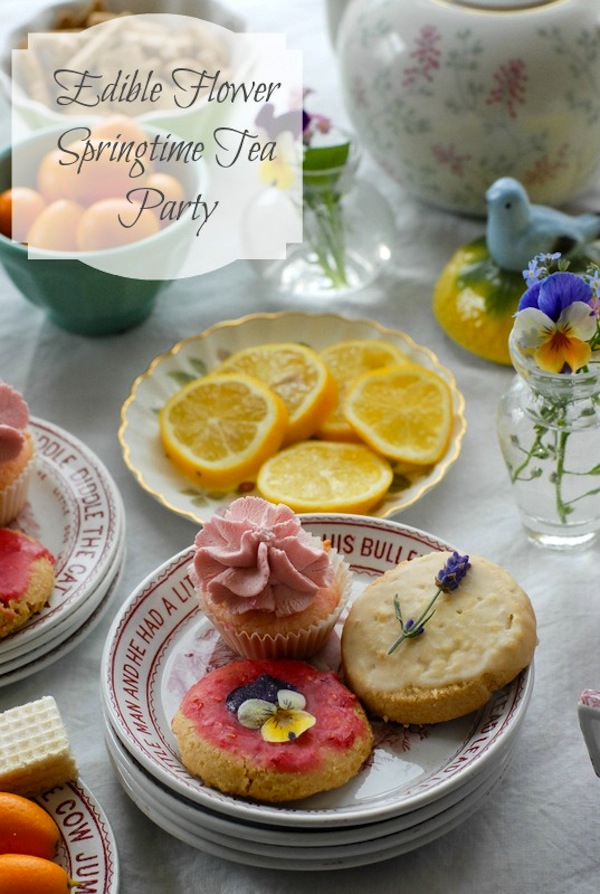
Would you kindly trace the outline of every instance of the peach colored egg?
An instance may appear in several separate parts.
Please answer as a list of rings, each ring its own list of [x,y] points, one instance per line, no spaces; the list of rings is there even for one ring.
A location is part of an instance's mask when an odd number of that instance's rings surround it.
[[[138,215],[139,207],[125,199],[109,198],[97,202],[87,208],[81,218],[77,231],[77,241],[80,251],[99,251],[132,243],[156,234],[160,229],[158,217],[150,208]]]
[[[90,205],[103,199],[114,198],[125,198],[129,190],[145,185],[145,175],[133,176],[134,171],[133,167],[134,161],[125,157],[120,158],[112,158],[110,149],[103,151],[101,145],[104,141],[91,139],[87,142],[87,149],[92,151],[97,155],[93,160],[84,162],[76,176],[74,189],[75,193],[74,197],[84,205]],[[69,150],[81,153],[84,145],[80,140],[68,145]],[[73,170],[77,170],[77,164],[73,164]]]
[[[37,185],[40,193],[47,203],[60,199],[75,199],[77,187],[77,174],[72,166],[61,164],[60,160],[66,160],[63,151],[57,148],[47,153],[43,158],[39,166],[37,174]]]
[[[180,181],[172,175],[161,172],[155,172],[148,175],[145,185],[145,188],[157,190],[164,196],[164,201],[162,206],[165,210],[165,216],[161,221],[161,226],[166,226],[178,219],[177,214],[180,202],[184,202],[186,198],[183,187]],[[172,217],[168,216],[166,207],[164,203],[174,202],[175,206],[172,213]]]
[[[91,139],[122,142],[126,143],[133,142],[137,145],[149,140],[149,136],[144,130],[135,120],[125,115],[120,114],[118,115],[110,115],[98,122],[91,125]]]
[[[72,252],[78,250],[76,234],[78,225],[85,209],[82,205],[69,199],[59,199],[47,205],[35,219],[27,234],[27,241],[30,246],[42,249]]]

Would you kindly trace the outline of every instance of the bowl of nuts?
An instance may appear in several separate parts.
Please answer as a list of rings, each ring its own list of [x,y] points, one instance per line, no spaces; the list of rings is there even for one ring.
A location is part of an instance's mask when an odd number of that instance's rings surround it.
[[[215,0],[73,0],[46,6],[34,16],[19,23],[9,34],[0,53],[0,79],[13,108],[13,134],[58,124],[66,118],[85,115],[88,120],[125,111],[128,116],[189,138],[201,129],[212,126],[212,116],[226,111],[221,104],[209,102],[209,96],[220,84],[241,81],[253,64],[252,49],[244,43],[242,19]]]

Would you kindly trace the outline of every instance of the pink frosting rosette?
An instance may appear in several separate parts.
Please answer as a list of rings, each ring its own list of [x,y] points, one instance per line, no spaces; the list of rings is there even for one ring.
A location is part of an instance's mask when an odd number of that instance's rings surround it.
[[[20,394],[4,382],[0,382],[0,463],[6,463],[16,458],[20,452],[25,442],[25,432],[29,422],[29,410],[27,404]]]
[[[223,517],[214,515],[198,533],[195,539],[195,554],[190,569],[190,576],[198,593],[203,609],[226,641],[238,652],[246,657],[305,657],[318,649],[335,623],[349,595],[349,570],[334,550],[328,550],[320,540],[303,529],[299,519],[291,509],[283,504],[273,505],[258,497],[243,497],[233,502]]]
[[[18,461],[22,451],[27,448],[28,440],[29,408],[22,396],[6,383],[0,381],[0,525],[5,525],[17,516],[25,503],[32,468],[32,464],[28,459],[25,465],[21,468]]]

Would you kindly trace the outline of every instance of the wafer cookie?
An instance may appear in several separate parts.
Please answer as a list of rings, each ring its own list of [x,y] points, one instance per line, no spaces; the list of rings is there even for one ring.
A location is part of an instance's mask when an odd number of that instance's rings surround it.
[[[10,709],[0,714],[0,790],[12,792],[30,797],[77,778],[78,770],[57,705],[53,697],[45,696],[34,701]]]

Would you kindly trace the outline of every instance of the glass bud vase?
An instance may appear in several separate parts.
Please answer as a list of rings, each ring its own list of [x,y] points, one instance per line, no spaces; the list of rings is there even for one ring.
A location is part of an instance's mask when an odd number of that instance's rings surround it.
[[[351,137],[349,153],[344,164],[338,167],[304,172],[302,217],[303,227],[303,242],[289,245],[285,258],[253,263],[257,272],[280,292],[296,297],[334,297],[354,292],[374,281],[384,264],[391,258],[395,234],[394,218],[389,204],[374,186],[357,175],[362,150]]]
[[[600,531],[600,357],[593,358],[586,371],[570,374],[545,373],[517,346],[513,331],[509,340],[511,358],[517,374],[509,388],[498,403],[497,428],[500,447],[507,467],[523,525],[530,540],[542,546],[557,549],[568,549],[587,546],[596,539]]]

